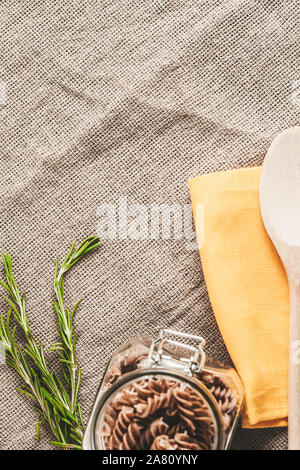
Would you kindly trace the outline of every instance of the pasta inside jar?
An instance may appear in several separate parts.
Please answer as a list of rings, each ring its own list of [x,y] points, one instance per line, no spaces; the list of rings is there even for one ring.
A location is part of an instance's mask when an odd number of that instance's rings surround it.
[[[192,382],[190,383],[184,380],[179,380],[172,376],[158,374],[156,373],[131,380],[115,390],[103,406],[102,411],[98,418],[95,431],[96,447],[109,450],[213,450],[218,448],[220,437],[219,432],[220,424],[218,411]]]

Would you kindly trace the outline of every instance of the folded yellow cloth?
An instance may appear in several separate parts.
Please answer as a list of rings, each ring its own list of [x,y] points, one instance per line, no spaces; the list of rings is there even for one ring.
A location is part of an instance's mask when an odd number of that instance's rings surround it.
[[[232,359],[244,384],[246,395],[246,405],[242,423],[245,428],[286,426],[288,413],[288,335],[289,293],[286,275],[277,253],[264,228],[259,209],[259,189],[260,167],[254,167],[199,176],[189,181],[189,186],[196,228],[198,238],[204,236],[203,245],[200,249],[201,260],[209,295],[218,325]],[[203,203],[204,211],[204,222],[197,214],[196,207]]]

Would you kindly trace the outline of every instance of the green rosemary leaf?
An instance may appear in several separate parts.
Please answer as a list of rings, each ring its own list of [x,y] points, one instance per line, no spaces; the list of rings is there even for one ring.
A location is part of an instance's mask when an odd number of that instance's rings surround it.
[[[74,397],[74,401],[77,402],[79,390],[81,382],[82,374],[81,370],[79,367],[78,371],[75,387]]]
[[[81,446],[80,445],[70,444],[65,443],[57,441],[50,441],[50,445],[51,444],[54,446],[61,448],[68,449],[81,450]]]
[[[77,404],[77,410],[80,422],[81,422],[82,429],[83,429],[84,431],[85,427],[82,414],[81,405],[79,404]]]
[[[73,366],[73,364],[74,364],[71,360],[63,359],[64,358],[60,359],[60,361],[71,366]]]
[[[30,393],[25,390],[19,388],[15,389],[20,393],[26,395],[32,399],[35,400],[35,397]]]
[[[8,285],[1,280],[0,281],[0,285],[1,285],[7,290],[10,295],[14,295],[13,294],[11,290]]]
[[[20,318],[19,313],[17,308],[11,299],[7,297],[5,297],[5,299],[9,304],[12,310],[14,311],[16,320],[17,320],[19,324],[20,321]]]
[[[62,345],[52,345],[49,349],[49,351],[53,352],[56,351],[64,351],[64,349]]]
[[[82,299],[80,299],[75,305],[71,314],[71,321],[73,321],[75,314],[79,306],[82,301]]]
[[[10,322],[12,311],[12,309],[10,308],[7,315],[6,324],[6,331],[8,338],[10,335],[10,331],[9,333],[10,327]],[[4,319],[2,315],[3,323],[4,325]]]
[[[66,373],[65,368],[62,368],[62,374],[65,381],[68,386],[70,387],[70,381]]]
[[[79,436],[76,432],[72,431],[71,430],[70,436],[73,440],[80,444],[82,440],[80,436],[80,434]]]
[[[39,418],[36,423],[36,437],[38,442],[40,442],[40,423]]]

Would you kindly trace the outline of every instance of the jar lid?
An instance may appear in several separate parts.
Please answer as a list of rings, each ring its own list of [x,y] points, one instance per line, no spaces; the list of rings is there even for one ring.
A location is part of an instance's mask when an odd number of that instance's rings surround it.
[[[102,395],[95,418],[93,429],[94,448],[100,450],[150,450],[211,450],[222,449],[224,444],[224,429],[222,415],[214,397],[201,382],[181,372],[167,369],[146,369],[133,371],[124,375]]]

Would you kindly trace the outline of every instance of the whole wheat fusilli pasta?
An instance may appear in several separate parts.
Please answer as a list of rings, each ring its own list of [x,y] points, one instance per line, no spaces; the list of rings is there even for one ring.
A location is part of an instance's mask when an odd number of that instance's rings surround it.
[[[116,395],[107,410],[102,431],[105,441],[106,448],[113,450],[116,449],[120,450],[162,448],[194,450],[209,449],[213,446],[214,433],[213,420],[209,409],[200,396],[185,383],[159,377],[155,377],[140,380],[126,387]]]
[[[116,395],[106,412],[105,421],[101,432],[107,449],[117,449],[122,450],[141,449],[170,450],[174,449],[187,450],[208,450],[212,448],[215,432],[211,415],[207,407],[196,392],[188,386],[175,380],[158,376],[138,380],[133,384],[129,385]],[[238,406],[235,394],[228,384],[216,373],[210,370],[203,370],[197,377],[213,395],[217,402],[223,417],[225,432],[229,433],[236,416]],[[109,372],[106,384],[111,385],[126,373],[136,369],[147,359],[148,350],[141,346],[131,348],[114,363]]]

